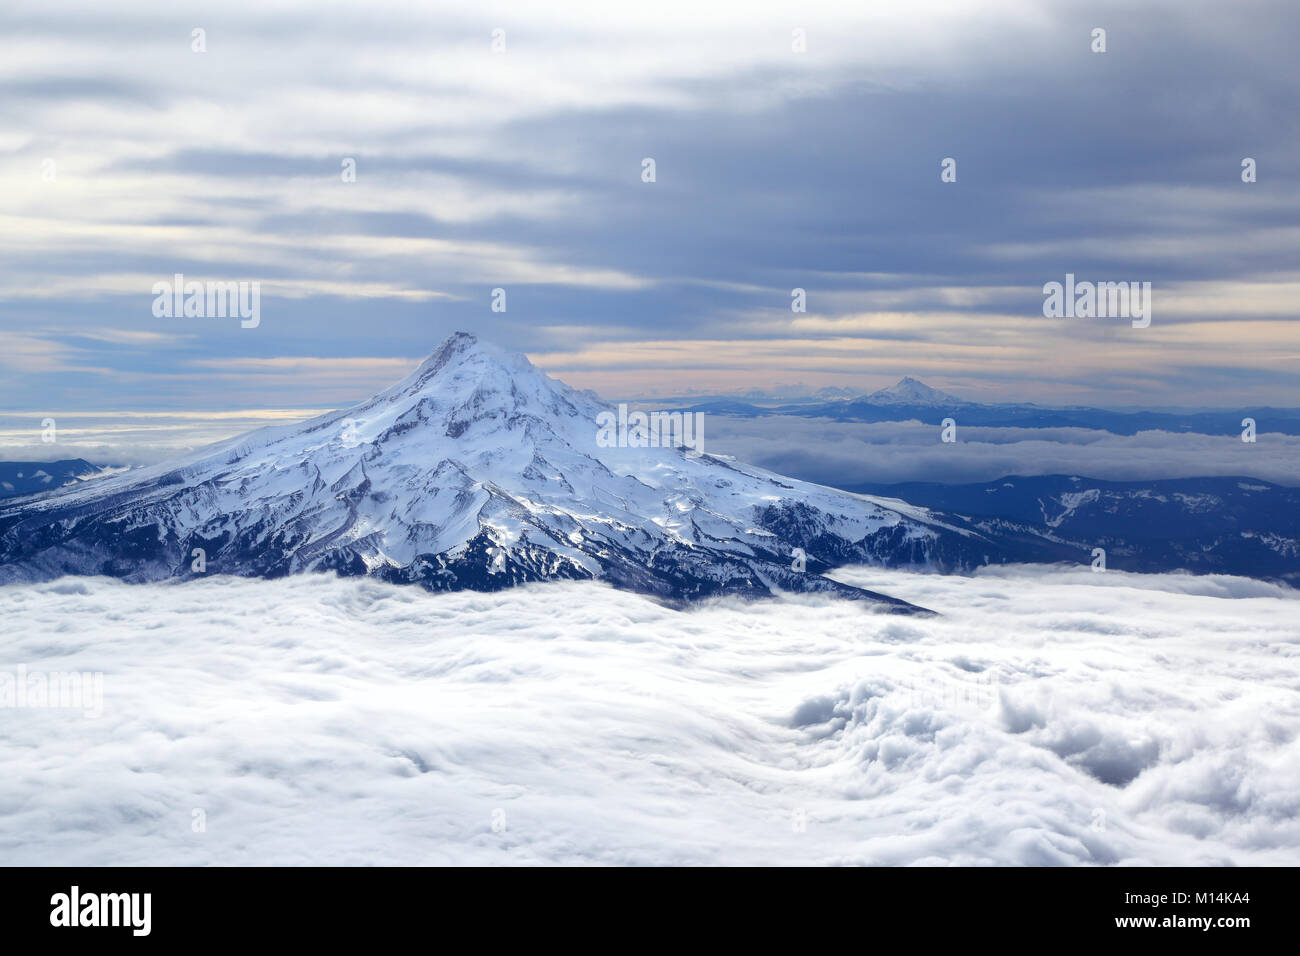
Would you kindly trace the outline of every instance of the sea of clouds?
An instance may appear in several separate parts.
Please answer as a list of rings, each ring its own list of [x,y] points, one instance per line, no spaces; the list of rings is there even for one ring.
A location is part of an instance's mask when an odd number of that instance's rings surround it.
[[[19,864],[1300,864],[1300,593],[1245,579],[1017,567],[958,577],[851,567],[836,576],[940,611],[934,618],[883,616],[859,604],[831,599],[711,603],[681,612],[590,582],[438,595],[368,580],[309,575],[271,582],[231,579],[139,586],[96,578],[0,588],[0,670],[102,672],[102,715],[71,709],[0,707],[0,862]]]
[[[741,460],[787,475],[834,486],[915,481],[986,482],[1010,475],[1079,475],[1101,480],[1136,481],[1212,476],[1247,476],[1289,486],[1300,485],[1300,436],[1261,432],[1254,443],[1243,442],[1239,435],[1218,436],[1150,430],[1130,436],[1086,428],[1024,428],[961,426],[959,414],[955,443],[941,443],[939,423],[905,422],[860,423],[786,416],[752,418],[722,415],[705,416],[705,451],[734,455]]]

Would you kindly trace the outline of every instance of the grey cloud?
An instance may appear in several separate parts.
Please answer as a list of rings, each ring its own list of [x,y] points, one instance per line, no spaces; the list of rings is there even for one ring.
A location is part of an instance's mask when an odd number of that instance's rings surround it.
[[[1024,338],[1042,340],[1041,283],[1064,275],[1153,281],[1158,291],[1185,279],[1253,282],[1294,273],[1300,224],[1294,184],[1300,171],[1290,107],[1299,82],[1285,37],[1297,14],[1282,3],[1248,3],[1229,11],[1213,4],[1044,6],[1035,21],[992,9],[977,35],[943,34],[945,59],[881,67],[867,59],[751,57],[708,72],[682,37],[679,58],[649,69],[640,89],[600,99],[599,94],[626,76],[616,70],[583,86],[589,99],[559,96],[517,109],[522,96],[438,67],[437,53],[480,44],[488,59],[486,31],[473,17],[321,15],[243,8],[211,25],[211,52],[199,59],[188,52],[188,24],[127,4],[114,21],[91,9],[67,25],[29,9],[13,18],[17,36],[74,40],[92,51],[135,49],[168,51],[162,59],[141,55],[24,80],[47,110],[20,110],[21,88],[0,96],[33,159],[51,143],[96,151],[99,176],[161,174],[140,198],[176,197],[130,213],[133,222],[191,227],[194,240],[175,244],[172,261],[128,242],[100,241],[94,249],[27,242],[7,257],[5,280],[16,285],[106,270],[168,274],[175,270],[388,282],[474,301],[503,280],[479,281],[477,252],[447,265],[417,250],[370,257],[316,241],[345,237],[507,244],[556,267],[627,272],[652,284],[616,292],[576,282],[512,286],[520,313],[475,318],[485,330],[543,352],[573,345],[545,328],[581,326],[596,341],[776,338],[790,333],[774,321],[791,286],[808,288],[814,309],[834,317],[873,308],[887,294],[898,311],[939,310],[971,319],[961,343],[981,343],[980,314],[1024,316]],[[99,88],[101,102],[127,113],[140,91],[156,90],[169,106],[220,115],[207,146],[179,136],[168,115],[140,130],[146,149],[81,144],[55,125],[60,109]],[[597,17],[582,30],[528,21],[512,32],[512,52],[556,83],[567,54],[596,55],[626,33]],[[1217,350],[1204,346],[1165,358],[1147,386],[1154,402],[1188,402],[1198,393],[1197,369],[1216,363],[1215,390],[1259,388],[1255,370],[1218,362]],[[334,301],[310,335],[293,319],[277,344],[303,354],[352,355],[358,340],[336,316],[356,310]],[[422,354],[436,339],[419,322],[454,328],[468,312],[444,305],[403,323],[376,316],[388,336],[383,350]],[[299,187],[333,179],[344,154],[358,157],[362,175],[349,201],[324,203]],[[463,201],[460,216],[438,216],[391,199],[403,188],[442,192]],[[247,234],[246,253],[204,242],[203,225]],[[1123,372],[1053,369],[1070,384],[1099,387]],[[306,247],[297,259],[268,258],[252,240],[267,237]],[[428,71],[387,70],[386,56],[418,52],[427,43]],[[547,193],[566,197],[537,213],[487,201],[499,195],[523,203]],[[1087,53],[1087,30],[1104,19],[1112,48],[1104,57]],[[992,290],[978,302],[956,307],[943,290],[953,285]],[[899,327],[856,337],[884,341],[927,340],[926,332]],[[1269,373],[1279,405],[1297,373],[1281,364]],[[1246,187],[1237,176],[1242,155],[1258,157],[1261,181]],[[940,184],[937,163],[947,155],[958,159],[959,183]],[[1029,362],[1003,372],[1050,389]],[[638,180],[644,155],[660,164],[655,185]],[[231,136],[245,116],[267,125],[257,135]],[[408,315],[388,300],[371,301],[368,312]],[[930,354],[948,360],[951,340],[931,339]],[[427,93],[430,116],[409,106],[414,91]],[[264,348],[242,341],[211,343],[214,350]],[[477,104],[466,116],[452,110],[458,99]],[[14,380],[15,397],[38,383]],[[1244,318],[1228,304],[1223,321]],[[982,371],[962,356],[966,375]],[[1284,304],[1271,317],[1292,320]]]

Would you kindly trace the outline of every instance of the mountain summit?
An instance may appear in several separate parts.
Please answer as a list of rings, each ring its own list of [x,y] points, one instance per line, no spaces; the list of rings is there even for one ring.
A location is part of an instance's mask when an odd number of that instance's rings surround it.
[[[212,573],[272,577],[313,570],[420,584],[432,590],[493,590],[524,582],[592,578],[673,601],[729,594],[826,591],[906,610],[912,606],[833,581],[820,572],[850,561],[963,568],[1009,557],[1001,544],[959,522],[905,503],[836,491],[679,447],[613,447],[598,440],[598,420],[612,410],[591,393],[579,392],[537,370],[526,358],[457,332],[404,379],[356,406],[297,424],[262,429],[173,461],[3,503],[0,507],[0,582],[43,579],[65,574],[104,574],[137,582]]]
[[[866,401],[875,404],[940,405],[954,405],[967,404],[964,400],[935,389],[916,379],[909,377],[905,377],[896,384],[876,391],[867,396]]]

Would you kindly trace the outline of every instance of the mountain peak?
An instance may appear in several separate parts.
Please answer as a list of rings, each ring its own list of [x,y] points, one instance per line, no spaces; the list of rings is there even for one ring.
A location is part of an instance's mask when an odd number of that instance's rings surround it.
[[[535,367],[524,355],[481,340],[471,332],[457,331],[449,336],[405,378],[379,393],[363,405],[389,403],[404,397],[417,397],[436,393],[445,401],[455,401],[458,393],[465,399],[471,392],[502,391],[509,392],[511,383],[516,380],[527,380],[544,389],[548,386],[563,387]]]
[[[461,354],[472,351],[480,346],[480,340],[472,333],[460,330],[449,335],[430,355],[426,362],[436,359],[441,356],[448,356],[456,354]]]
[[[445,368],[468,360],[496,364],[508,367],[532,367],[521,354],[509,352],[481,341],[473,333],[457,331],[447,337],[417,368],[400,386],[408,382],[423,382]]]
[[[964,404],[963,400],[929,386],[919,380],[906,375],[897,384],[876,391],[867,397],[868,402],[880,404],[900,404],[933,405]]]
[[[520,452],[546,434],[568,440],[576,434],[595,433],[594,421],[602,405],[545,374],[521,354],[482,340],[461,330],[449,336],[407,377],[358,405],[336,415],[337,420],[349,422],[349,439],[387,448],[396,439],[409,448],[414,441],[425,456],[453,457],[457,454],[500,458],[507,448]],[[440,446],[445,438],[461,440],[458,452]],[[472,439],[473,451],[465,444]]]

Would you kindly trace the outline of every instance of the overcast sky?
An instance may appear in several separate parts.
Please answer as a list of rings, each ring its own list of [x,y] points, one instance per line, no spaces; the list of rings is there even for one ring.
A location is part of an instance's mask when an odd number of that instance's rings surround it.
[[[346,404],[400,377],[456,328],[522,349],[554,375],[613,397],[805,384],[876,388],[909,374],[972,399],[1123,405],[1300,404],[1300,289],[1299,12],[1293,3],[1091,2],[492,4],[169,3],[7,3],[0,19],[0,408],[16,411],[134,408],[212,409]],[[1121,319],[1044,319],[1042,286],[1071,272],[1083,280],[1152,282],[1153,322],[1142,330]],[[261,324],[245,329],[237,319],[154,317],[152,286],[180,272],[188,279],[261,282]],[[791,312],[793,288],[806,289],[807,313]],[[1242,158],[1256,160],[1258,182],[1242,182]],[[956,159],[957,182],[940,182],[944,158]],[[1106,53],[1092,53],[1094,27],[1106,29]],[[492,289],[506,289],[506,312],[492,312]],[[655,182],[642,182],[643,159],[655,159]],[[340,175],[347,158],[356,161],[355,183]]]

